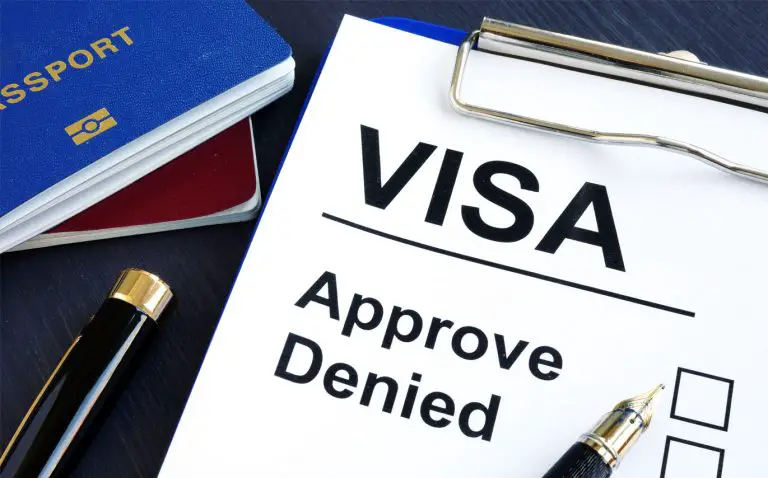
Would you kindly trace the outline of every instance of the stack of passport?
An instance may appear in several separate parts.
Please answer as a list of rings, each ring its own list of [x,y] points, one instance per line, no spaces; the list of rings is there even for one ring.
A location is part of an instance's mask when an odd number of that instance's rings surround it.
[[[3,31],[3,53],[0,62],[0,253],[15,247],[32,247],[249,218],[260,203],[251,126],[244,118],[289,91],[293,84],[294,64],[289,46],[246,2],[85,2],[4,2],[0,14]]]

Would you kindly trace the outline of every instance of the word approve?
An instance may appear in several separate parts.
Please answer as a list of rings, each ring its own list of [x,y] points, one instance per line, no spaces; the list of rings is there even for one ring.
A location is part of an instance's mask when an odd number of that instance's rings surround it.
[[[618,271],[626,271],[606,187],[586,181],[534,249],[554,255],[566,239],[584,243],[601,248],[605,266]],[[532,171],[520,165],[505,161],[493,160],[481,164],[473,174],[473,186],[481,197],[512,214],[514,219],[511,225],[504,227],[490,225],[482,219],[479,206],[462,205],[461,210],[462,219],[466,227],[478,237],[497,242],[517,242],[528,236],[534,225],[534,212],[525,201],[492,183],[494,175],[506,175],[517,179],[523,191],[539,192],[539,181]],[[435,145],[420,142],[405,159],[386,182],[382,182],[379,131],[361,124],[361,140],[365,204],[385,210],[437,149]],[[446,148],[440,170],[435,180],[432,196],[426,211],[425,222],[442,226],[452,197],[464,153]],[[594,210],[597,230],[593,231],[575,226],[591,204]]]
[[[419,312],[395,305],[387,315],[381,302],[374,298],[355,294],[350,303],[342,323],[341,335],[350,337],[356,329],[363,331],[371,331],[383,325],[387,316],[381,344],[381,348],[390,349],[395,342],[408,343],[419,341],[428,349],[434,349],[439,340],[449,340],[454,354],[461,359],[473,361],[482,358],[489,349],[489,339],[485,332],[474,326],[462,326],[454,329],[454,321],[433,317],[427,328]],[[326,307],[328,315],[331,319],[340,320],[340,314],[336,275],[326,271],[315,282],[299,299],[295,305],[303,309],[312,302]],[[528,367],[531,374],[539,380],[550,381],[558,377],[563,364],[561,353],[551,346],[539,346],[532,349],[528,357]],[[530,342],[519,340],[513,344],[508,343],[504,335],[493,334],[499,368],[509,370],[528,348]]]

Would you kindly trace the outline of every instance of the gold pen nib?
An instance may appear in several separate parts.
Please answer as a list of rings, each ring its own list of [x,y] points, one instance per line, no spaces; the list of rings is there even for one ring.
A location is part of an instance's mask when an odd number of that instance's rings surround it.
[[[665,388],[665,384],[660,384],[648,392],[628,399],[618,403],[614,408],[614,410],[631,410],[637,413],[637,414],[641,419],[645,428],[649,427],[655,406],[655,399],[659,394]]]

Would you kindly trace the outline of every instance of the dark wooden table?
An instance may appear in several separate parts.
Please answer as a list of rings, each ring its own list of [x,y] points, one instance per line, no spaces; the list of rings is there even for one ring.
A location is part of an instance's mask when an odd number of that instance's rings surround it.
[[[90,314],[96,310],[122,267],[141,266],[164,277],[175,288],[179,306],[164,318],[162,328],[139,359],[138,366],[78,464],[73,476],[114,478],[157,475],[255,225],[251,222],[5,254],[0,259],[0,447],[4,447],[31,401]],[[691,49],[706,63],[768,75],[768,2],[682,1],[589,2],[573,1],[276,1],[251,1],[256,10],[270,22],[292,46],[297,64],[295,87],[290,94],[253,116],[262,184],[270,185],[319,62],[344,12],[367,18],[382,16],[405,16],[464,29],[476,28],[484,15],[652,51]]]

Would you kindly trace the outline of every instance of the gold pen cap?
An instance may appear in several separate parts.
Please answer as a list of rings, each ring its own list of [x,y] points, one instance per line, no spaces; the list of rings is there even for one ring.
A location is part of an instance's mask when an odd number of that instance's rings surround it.
[[[169,286],[157,276],[146,271],[132,268],[123,270],[108,297],[118,299],[135,306],[154,320],[157,321],[171,300],[173,294]]]
[[[618,466],[621,460],[646,430],[650,424],[655,404],[655,400],[659,393],[664,389],[664,385],[658,385],[649,392],[621,401],[593,427],[591,431],[582,435],[579,441],[595,450],[607,465],[614,469]]]

